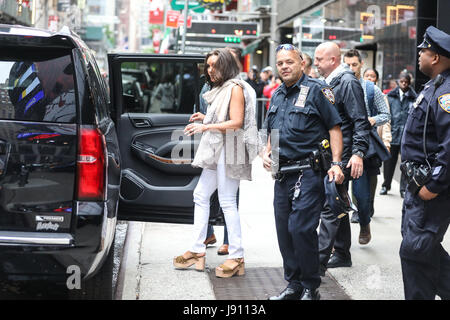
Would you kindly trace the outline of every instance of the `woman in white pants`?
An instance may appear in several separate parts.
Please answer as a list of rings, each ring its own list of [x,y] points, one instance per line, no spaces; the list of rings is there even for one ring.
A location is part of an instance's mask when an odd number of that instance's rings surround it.
[[[251,180],[251,163],[258,153],[258,141],[255,117],[255,95],[252,88],[245,82],[236,78],[239,74],[238,64],[234,57],[228,49],[217,49],[207,55],[205,61],[205,76],[212,88],[202,96],[209,104],[206,115],[198,113],[191,116],[189,125],[185,129],[185,133],[190,136],[194,134],[203,133],[192,166],[204,168],[194,193],[194,228],[195,232],[192,247],[182,255],[174,258],[173,264],[176,268],[185,269],[193,265],[198,270],[204,270],[206,246],[204,242],[206,236],[209,217],[210,198],[214,191],[218,190],[219,202],[224,214],[228,230],[229,242],[229,255],[227,260],[216,268],[216,277],[227,277],[244,274],[244,251],[242,245],[240,219],[237,207],[237,192],[241,179]]]

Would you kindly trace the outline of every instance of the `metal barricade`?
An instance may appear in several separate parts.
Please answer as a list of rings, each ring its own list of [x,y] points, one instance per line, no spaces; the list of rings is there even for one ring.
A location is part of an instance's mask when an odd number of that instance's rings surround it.
[[[257,98],[256,103],[256,118],[257,126],[258,130],[261,129],[265,119],[267,111],[267,104],[270,99],[266,98]]]

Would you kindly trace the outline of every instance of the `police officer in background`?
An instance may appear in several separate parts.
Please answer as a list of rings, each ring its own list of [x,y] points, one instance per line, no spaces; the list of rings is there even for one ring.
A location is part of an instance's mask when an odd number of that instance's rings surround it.
[[[332,91],[322,82],[303,74],[304,62],[301,51],[290,44],[283,44],[276,48],[276,64],[278,72],[284,83],[274,92],[264,126],[270,134],[263,156],[264,167],[276,174],[274,189],[274,209],[277,235],[284,266],[284,276],[289,285],[280,294],[268,299],[275,300],[319,300],[320,296],[318,289],[320,285],[317,229],[325,197],[323,180],[327,171],[330,180],[334,179],[338,183],[342,183],[344,178],[341,168],[336,163],[340,162],[343,147],[340,117],[333,105],[334,99]],[[333,163],[326,169],[315,165],[318,147],[323,139],[330,139]],[[277,132],[279,137],[275,138]]]
[[[449,224],[450,218],[450,36],[432,26],[426,29],[423,42],[417,47],[420,48],[418,63],[420,71],[431,78],[424,88],[411,109],[406,124],[401,146],[402,162],[401,169],[409,179],[402,210],[402,241],[400,249],[400,253],[405,295],[405,299],[434,299],[437,294],[443,299],[450,299],[450,257],[441,244]]]

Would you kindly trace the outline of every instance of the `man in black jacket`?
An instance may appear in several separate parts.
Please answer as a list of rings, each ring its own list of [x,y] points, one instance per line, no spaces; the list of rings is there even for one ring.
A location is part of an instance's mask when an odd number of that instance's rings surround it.
[[[365,106],[363,89],[359,81],[345,63],[340,65],[341,57],[340,49],[335,43],[325,42],[318,46],[315,51],[314,64],[327,83],[332,87],[335,98],[335,105],[342,120],[342,127],[344,148],[342,156],[342,165],[346,179],[345,183],[348,189],[348,182],[350,178],[357,179],[363,174],[363,159],[368,150],[370,125]],[[323,275],[327,267],[350,267],[352,263],[350,254],[351,238],[350,224],[348,214],[339,219],[326,202],[322,211],[319,235],[319,246],[321,270]],[[335,250],[333,255],[330,259],[333,246]]]
[[[257,98],[261,98],[263,94],[264,84],[259,77],[258,67],[255,64],[251,69],[248,74],[248,79],[246,80],[252,87],[255,90]]]
[[[391,118],[391,127],[392,137],[390,154],[391,152],[391,158],[384,162],[384,181],[379,195],[386,195],[391,188],[391,184],[394,172],[397,165],[398,156],[400,152],[400,148],[401,140],[409,111],[417,98],[417,95],[413,88],[410,87],[411,82],[411,78],[409,74],[403,71],[399,76],[399,87],[396,88],[389,92],[387,96],[390,108]],[[406,189],[406,177],[402,172],[400,183],[400,194],[403,199]]]

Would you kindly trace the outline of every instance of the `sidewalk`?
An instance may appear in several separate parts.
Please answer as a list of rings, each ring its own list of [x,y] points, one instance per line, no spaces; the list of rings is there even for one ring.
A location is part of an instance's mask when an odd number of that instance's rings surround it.
[[[215,227],[215,233],[218,241],[214,246],[207,249],[206,272],[186,271],[175,270],[172,265],[172,258],[186,251],[191,241],[192,225],[130,222],[122,270],[123,284],[118,299],[163,300],[210,300],[221,299],[229,296],[220,294],[220,289],[231,290],[247,285],[254,286],[248,296],[238,297],[242,299],[265,299],[270,294],[274,294],[279,292],[257,292],[269,284],[257,284],[258,279],[271,278],[273,288],[285,289],[286,283],[282,278],[282,260],[279,251],[273,216],[273,182],[269,173],[263,169],[259,158],[254,161],[253,182],[242,181],[239,205],[247,274],[243,277],[233,278],[233,282],[223,286],[214,279],[214,270],[226,257],[217,255],[216,252],[223,238],[223,227]],[[398,183],[394,181],[389,195],[381,196],[377,193],[375,201],[375,213],[371,224],[372,240],[367,246],[358,245],[359,224],[351,224],[352,234],[352,254],[353,266],[349,268],[328,269],[321,288],[325,293],[324,299],[345,299],[346,293],[351,299],[388,300],[404,298],[400,264],[398,253],[401,240],[400,229],[402,199],[398,193]],[[442,244],[446,250],[450,250],[450,241],[448,235]],[[265,271],[267,276],[261,276]]]

